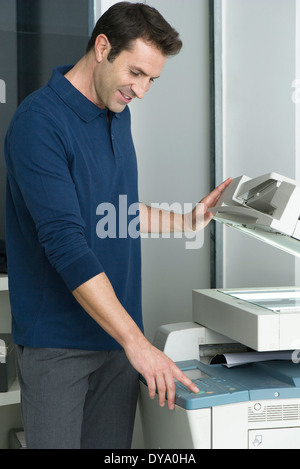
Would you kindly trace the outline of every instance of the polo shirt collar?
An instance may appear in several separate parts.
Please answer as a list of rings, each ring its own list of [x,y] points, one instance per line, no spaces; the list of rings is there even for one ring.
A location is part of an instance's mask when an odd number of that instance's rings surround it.
[[[59,67],[54,69],[52,76],[48,84],[59,96],[66,104],[69,107],[85,122],[89,122],[101,115],[107,115],[107,109],[101,109],[89,100],[67,80],[64,76],[73,66],[73,65]],[[118,118],[119,116],[117,113],[116,115]]]

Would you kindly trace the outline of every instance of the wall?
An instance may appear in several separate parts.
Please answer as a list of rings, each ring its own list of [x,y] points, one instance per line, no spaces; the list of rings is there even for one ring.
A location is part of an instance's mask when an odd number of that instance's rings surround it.
[[[160,79],[156,81],[144,99],[131,105],[133,135],[138,156],[140,200],[146,203],[161,202],[187,204],[197,202],[209,192],[209,55],[208,2],[204,0],[189,0],[188,4],[180,0],[152,0],[147,3],[157,8],[180,33],[184,44],[183,50],[178,56],[168,59],[167,63]],[[201,249],[186,249],[186,238],[176,239],[142,239],[144,324],[146,335],[152,340],[158,325],[191,320],[192,288],[208,288],[210,280],[209,267],[209,231],[205,230],[204,245]]]
[[[296,121],[296,107],[292,99],[292,84],[296,77],[296,0],[223,0],[224,91],[224,176],[236,177],[242,174],[253,177],[273,171],[292,178],[300,177],[296,173],[296,138],[297,134]],[[292,256],[277,250],[232,229],[225,229],[224,258],[224,287],[234,287],[295,285],[295,261]]]

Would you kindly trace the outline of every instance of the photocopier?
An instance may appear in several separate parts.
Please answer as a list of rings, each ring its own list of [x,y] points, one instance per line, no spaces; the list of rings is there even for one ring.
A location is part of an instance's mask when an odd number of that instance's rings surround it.
[[[291,449],[300,448],[300,288],[294,286],[278,288],[217,289],[193,290],[193,322],[161,326],[155,336],[154,345],[165,352],[198,385],[199,393],[193,394],[181,382],[176,382],[175,410],[170,411],[167,405],[161,408],[156,399],[150,400],[146,383],[141,378],[139,405],[145,448],[152,449],[270,449],[274,448]],[[300,258],[300,183],[275,173],[271,173],[254,179],[244,176],[234,179],[221,196],[216,207],[212,208],[215,219],[282,249]]]

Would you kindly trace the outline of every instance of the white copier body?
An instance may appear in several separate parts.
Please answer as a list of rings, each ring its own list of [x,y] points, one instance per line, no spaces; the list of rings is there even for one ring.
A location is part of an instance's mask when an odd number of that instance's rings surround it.
[[[200,391],[198,395],[191,393],[180,383],[176,383],[176,404],[174,410],[159,407],[157,399],[149,399],[147,386],[141,377],[139,405],[146,449],[243,449],[300,448],[300,312],[300,289],[295,287],[285,288],[240,289],[232,290],[193,290],[193,322],[167,325],[159,327],[154,342],[155,346],[166,353],[197,385]],[[296,256],[300,256],[300,183],[273,173],[252,180],[244,176],[235,179],[222,195],[214,210],[215,219],[255,236]],[[243,358],[254,351],[258,352],[258,362],[243,364],[232,368],[221,364],[211,365],[211,357],[231,349],[240,351],[241,346]],[[282,359],[281,353],[287,353],[288,359]],[[275,354],[265,359],[265,354],[269,353]]]

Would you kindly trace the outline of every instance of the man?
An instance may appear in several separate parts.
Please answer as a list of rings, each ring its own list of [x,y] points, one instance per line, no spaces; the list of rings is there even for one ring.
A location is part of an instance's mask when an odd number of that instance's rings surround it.
[[[8,131],[5,146],[8,178],[7,193],[7,244],[14,341],[17,345],[19,379],[22,393],[22,413],[28,448],[130,448],[138,388],[138,372],[146,378],[151,399],[158,393],[159,403],[163,407],[167,393],[169,409],[174,409],[175,379],[179,380],[195,393],[198,389],[175,365],[172,361],[148,342],[143,334],[141,310],[140,238],[123,232],[116,217],[116,237],[96,229],[104,203],[116,208],[116,214],[124,209],[119,196],[125,196],[128,225],[138,216],[131,209],[138,206],[141,231],[159,227],[162,213],[138,203],[136,158],[131,136],[128,104],[136,97],[141,99],[161,73],[167,57],[179,52],[181,44],[178,34],[156,10],[146,5],[122,2],[109,9],[98,22],[89,42],[87,52],[75,66],[56,69],[48,85],[27,98],[19,108]],[[159,228],[169,231],[194,230],[201,218],[198,206],[183,223],[181,215],[171,215],[169,224]],[[222,191],[230,182],[225,182],[202,201],[205,207],[204,225],[210,221],[212,215],[206,210],[215,204]]]

